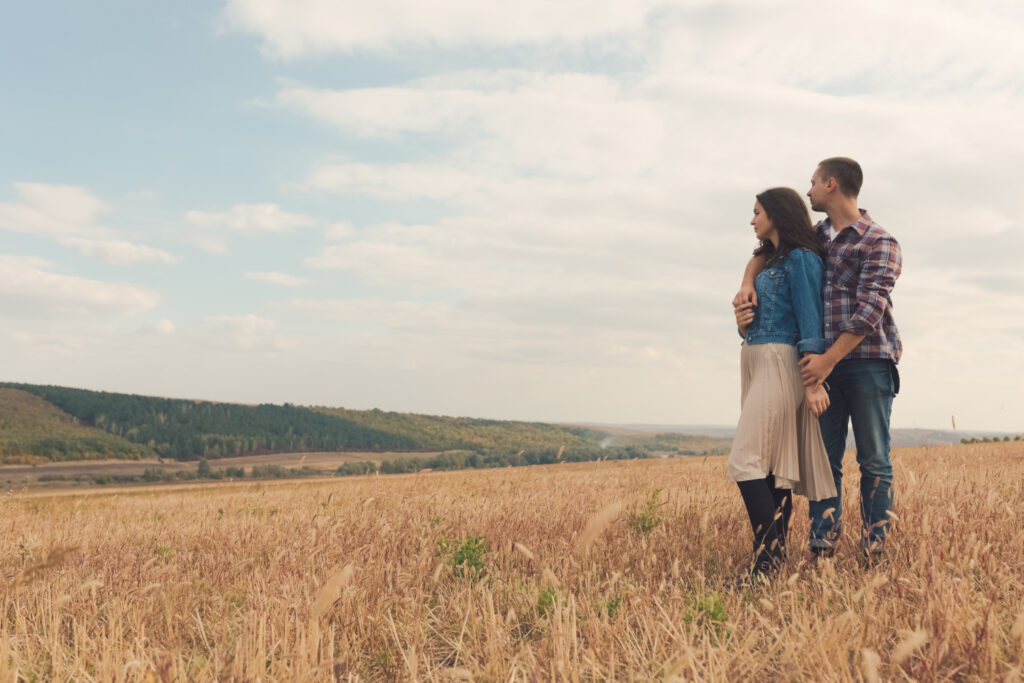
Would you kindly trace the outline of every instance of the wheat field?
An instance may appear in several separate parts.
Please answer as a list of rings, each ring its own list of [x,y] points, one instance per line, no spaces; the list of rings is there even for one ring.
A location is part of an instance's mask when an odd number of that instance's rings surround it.
[[[9,494],[0,499],[0,585],[0,680],[64,681],[213,680],[278,681],[371,680],[808,680],[1019,680],[1024,666],[1024,446],[1008,443],[895,450],[896,522],[884,563],[863,567],[855,549],[857,518],[855,462],[847,459],[844,502],[845,538],[835,559],[813,566],[805,551],[807,501],[797,498],[789,559],[775,581],[742,590],[727,585],[749,559],[751,535],[736,487],[726,480],[724,458],[584,463],[541,467],[277,483],[242,483],[77,496]]]

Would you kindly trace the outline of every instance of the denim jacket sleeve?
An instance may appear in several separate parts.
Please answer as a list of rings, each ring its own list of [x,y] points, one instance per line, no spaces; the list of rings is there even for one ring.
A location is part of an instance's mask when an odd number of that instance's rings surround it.
[[[799,335],[797,350],[801,353],[824,353],[826,345],[823,335],[823,301],[822,296],[823,274],[823,264],[819,256],[805,249],[794,249],[789,260],[791,265],[789,279],[794,312]]]

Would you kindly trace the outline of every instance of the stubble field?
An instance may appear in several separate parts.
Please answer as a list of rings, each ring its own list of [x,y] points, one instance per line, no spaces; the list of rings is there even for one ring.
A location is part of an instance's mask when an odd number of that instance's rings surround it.
[[[774,582],[741,591],[724,586],[749,558],[750,531],[735,486],[726,480],[724,458],[585,463],[542,467],[358,478],[310,482],[216,484],[185,490],[104,493],[86,497],[9,495],[0,500],[0,680],[695,680],[1019,680],[1024,661],[1024,446],[1010,443],[895,450],[897,520],[885,563],[866,569],[855,552],[857,466],[848,458],[844,506],[847,533],[836,559],[815,567],[806,559],[806,500],[797,501],[788,563]]]

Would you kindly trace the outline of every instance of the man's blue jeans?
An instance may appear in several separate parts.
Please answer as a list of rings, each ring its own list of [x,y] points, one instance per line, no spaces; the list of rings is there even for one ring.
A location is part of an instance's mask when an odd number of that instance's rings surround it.
[[[898,390],[898,374],[894,365],[888,360],[848,359],[837,364],[827,380],[830,405],[819,420],[838,495],[834,498],[810,502],[810,547],[832,548],[841,534],[842,488],[842,465],[849,425],[852,420],[857,458],[861,475],[860,481],[862,530],[861,541],[864,548],[875,548],[883,543],[889,529],[889,513],[892,509],[892,483],[893,471],[890,458],[890,417],[893,398]]]

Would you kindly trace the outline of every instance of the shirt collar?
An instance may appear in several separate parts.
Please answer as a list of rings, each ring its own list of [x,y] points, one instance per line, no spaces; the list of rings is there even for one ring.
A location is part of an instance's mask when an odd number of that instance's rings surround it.
[[[858,209],[862,217],[853,223],[837,231],[837,235],[848,227],[851,227],[862,237],[873,222],[873,221],[866,209]],[[827,235],[832,225],[830,218],[826,218],[818,224],[818,229],[820,233]]]

